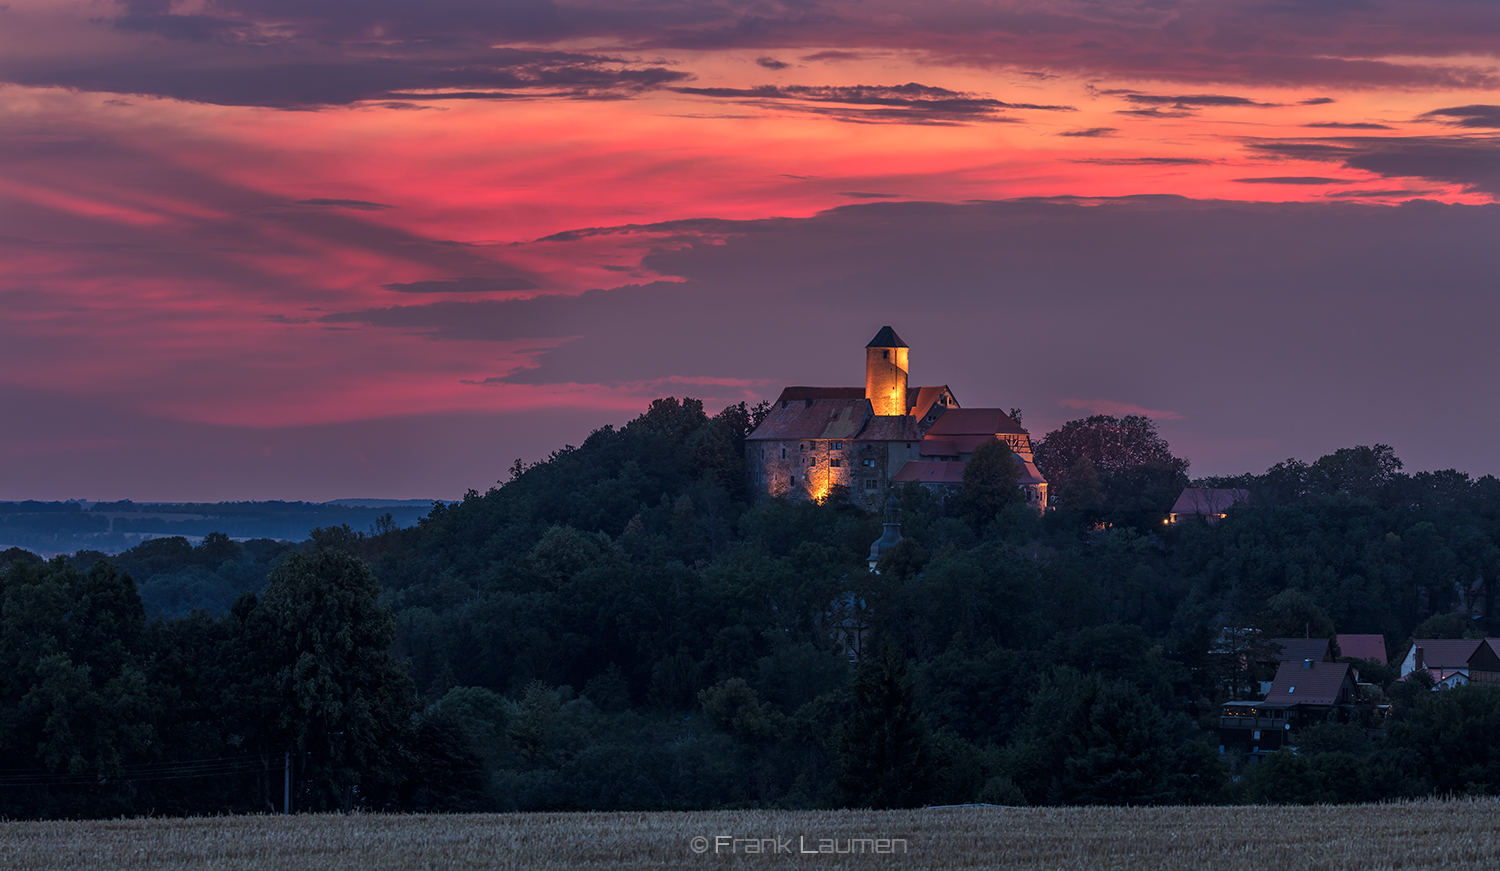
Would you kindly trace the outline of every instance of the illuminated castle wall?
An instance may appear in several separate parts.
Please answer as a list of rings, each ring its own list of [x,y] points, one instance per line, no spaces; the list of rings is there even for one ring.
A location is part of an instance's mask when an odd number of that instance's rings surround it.
[[[961,484],[963,467],[977,445],[995,436],[1009,444],[1021,465],[1021,485],[1028,501],[1040,510],[1046,508],[1047,484],[1033,463],[1029,434],[1000,409],[962,409],[947,386],[908,388],[909,348],[888,325],[866,347],[866,387],[786,387],[762,423],[747,439],[747,470],[752,490],[762,496],[823,499],[834,486],[845,486],[855,502],[870,510],[879,510],[889,486],[911,480],[944,492]]]

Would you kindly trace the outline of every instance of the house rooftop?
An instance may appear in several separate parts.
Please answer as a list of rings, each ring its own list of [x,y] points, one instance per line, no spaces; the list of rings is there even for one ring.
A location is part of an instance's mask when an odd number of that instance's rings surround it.
[[[1306,658],[1321,661],[1331,658],[1330,644],[1327,638],[1271,638],[1266,640],[1271,644],[1280,646],[1280,652],[1275,654],[1277,661],[1282,662],[1294,661],[1299,663]]]
[[[1350,664],[1321,662],[1313,660],[1309,669],[1301,662],[1289,662],[1281,664],[1265,700],[1272,703],[1297,703],[1317,705],[1332,705],[1337,703],[1346,680],[1350,680]]]
[[[1486,639],[1414,639],[1411,647],[1421,647],[1423,651],[1423,667],[1431,669],[1466,669],[1469,665],[1469,661]],[[1409,656],[1411,648],[1407,648]]]
[[[1387,664],[1387,656],[1384,638],[1382,634],[1338,634],[1337,643],[1342,656],[1358,659],[1371,659],[1383,664]]]

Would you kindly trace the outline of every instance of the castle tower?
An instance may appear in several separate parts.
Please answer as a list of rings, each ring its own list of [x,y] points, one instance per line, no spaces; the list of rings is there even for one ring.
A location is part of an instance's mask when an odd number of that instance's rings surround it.
[[[895,333],[891,326],[884,326],[867,346],[865,397],[871,402],[874,415],[904,415],[908,413],[907,390],[909,347]]]

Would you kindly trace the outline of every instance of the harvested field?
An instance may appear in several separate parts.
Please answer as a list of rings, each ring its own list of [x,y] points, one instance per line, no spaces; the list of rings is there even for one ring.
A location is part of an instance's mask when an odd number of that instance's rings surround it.
[[[1495,869],[1500,865],[1500,802],[1479,800],[1336,807],[1112,808],[1015,809],[984,807],[910,811],[625,813],[393,816],[366,814],[0,823],[0,866],[9,869],[312,869],[323,871],[391,869],[588,868],[645,867],[702,869],[752,867],[870,868],[891,865],[933,869],[1004,868],[1037,869],[1215,869],[1221,871],[1284,869]],[[766,852],[747,852],[749,841],[714,843],[717,836],[765,840],[754,845]],[[817,854],[819,846],[864,852]]]

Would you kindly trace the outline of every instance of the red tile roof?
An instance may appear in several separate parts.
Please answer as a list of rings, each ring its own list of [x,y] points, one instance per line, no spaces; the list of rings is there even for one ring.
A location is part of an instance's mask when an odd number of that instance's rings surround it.
[[[941,415],[928,431],[929,435],[945,437],[961,435],[1027,434],[1026,430],[1001,409],[995,408],[950,408]]]
[[[945,386],[928,386],[918,387],[914,391],[908,387],[908,397],[911,398],[912,406],[910,410],[911,415],[919,420],[925,417],[939,397],[946,393],[951,394],[949,387]]]
[[[1281,649],[1276,655],[1277,660],[1283,662],[1294,661],[1298,663],[1305,659],[1312,659],[1316,661],[1322,661],[1329,657],[1331,651],[1328,639],[1324,638],[1269,638],[1268,642],[1274,645],[1280,645]]]
[[[1341,655],[1358,659],[1371,659],[1384,664],[1388,661],[1383,634],[1338,634],[1337,641]]]
[[[1338,703],[1340,694],[1347,680],[1352,683],[1349,663],[1329,663],[1314,661],[1311,668],[1304,668],[1301,662],[1285,662],[1279,667],[1265,701],[1272,703],[1302,703],[1318,705],[1330,705]]]

